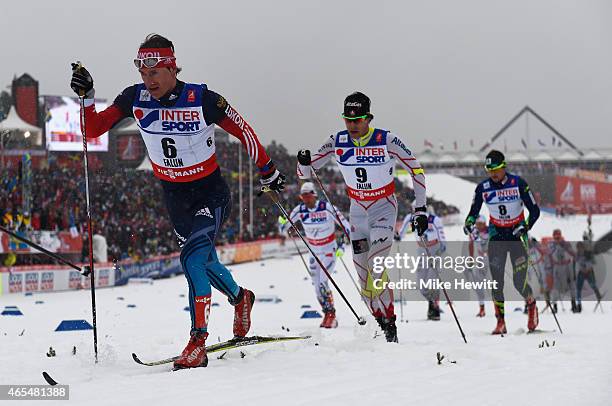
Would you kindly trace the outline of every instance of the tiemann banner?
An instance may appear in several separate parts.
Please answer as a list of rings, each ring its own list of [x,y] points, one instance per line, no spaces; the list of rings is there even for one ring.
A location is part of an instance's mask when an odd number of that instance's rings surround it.
[[[571,208],[577,212],[586,213],[590,211],[594,213],[612,213],[612,183],[604,181],[604,178],[598,178],[599,182],[595,177],[583,178],[564,176],[556,176],[556,203],[558,206]]]

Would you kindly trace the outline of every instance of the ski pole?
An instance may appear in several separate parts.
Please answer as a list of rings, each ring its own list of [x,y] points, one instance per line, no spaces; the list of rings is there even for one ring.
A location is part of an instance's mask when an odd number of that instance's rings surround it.
[[[290,238],[293,243],[294,244],[299,255],[303,264],[304,264],[306,270],[310,278],[312,276],[309,269],[309,268],[297,243],[293,238]]]
[[[531,263],[531,259],[529,253],[529,245],[526,233],[520,237],[520,238],[527,255],[528,263],[528,267],[532,266],[538,278],[541,278],[538,269]],[[561,334],[563,334],[563,332],[556,315],[556,313],[552,307],[549,299],[545,297],[546,307],[550,308],[552,314],[558,327]],[[564,302],[561,301],[562,307]]]
[[[450,307],[455,320],[464,341],[467,345],[467,343],[466,337],[463,331],[454,309],[453,305],[446,290],[444,286],[444,284],[441,284],[442,289],[446,299]],[[425,240],[423,236],[419,236],[419,238],[421,242],[422,243],[428,257],[430,257],[431,256]],[[441,279],[438,271],[437,268],[435,268],[439,278]]]
[[[89,255],[90,277],[90,285],[92,306],[93,336],[94,345],[95,363],[98,363],[97,337],[96,303],[95,292],[95,276],[93,256],[93,234],[91,214],[90,203],[89,183],[88,164],[88,155],[86,129],[85,106],[85,93],[81,92],[79,95],[80,103],[80,114],[83,144],[84,171],[85,175],[86,210],[88,230]],[[76,70],[80,69],[84,66],[79,61],[74,68]]]
[[[339,258],[344,268],[352,282],[357,291],[360,296],[361,294],[360,290],[354,278],[350,272],[346,264],[341,256],[337,257]]]
[[[345,237],[346,237],[347,241],[350,241],[350,238],[342,223],[340,216],[333,203],[330,199],[326,192],[325,188],[322,183],[319,177],[314,168],[314,167],[311,166],[311,171],[315,178],[326,200],[329,202],[336,217],[337,221],[341,228]]]
[[[61,263],[70,267],[78,271],[84,276],[88,276],[90,271],[87,266],[82,268],[69,261],[54,253],[49,251],[41,246],[13,232],[1,225],[0,226],[0,230],[4,232],[14,238],[24,243]]]
[[[285,209],[280,202],[278,196],[280,195],[266,186],[263,186],[261,191],[266,193],[281,212],[281,213],[290,223],[294,231],[304,243],[318,264],[325,273],[342,298],[358,321],[359,326],[367,324],[365,318],[358,315],[346,297],[324,265],[314,252],[294,223]]]

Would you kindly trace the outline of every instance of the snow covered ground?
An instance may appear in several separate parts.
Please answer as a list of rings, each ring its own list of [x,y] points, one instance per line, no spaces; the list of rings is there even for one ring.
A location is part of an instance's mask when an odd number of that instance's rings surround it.
[[[44,384],[41,371],[48,371],[57,381],[70,385],[70,405],[156,405],[177,404],[234,405],[244,403],[256,405],[349,405],[364,404],[389,405],[401,404],[422,405],[590,405],[609,404],[612,397],[612,346],[612,302],[603,303],[603,312],[593,313],[594,302],[585,302],[583,314],[562,312],[558,315],[564,334],[559,333],[550,312],[540,316],[541,333],[526,335],[526,316],[513,310],[523,304],[510,302],[506,303],[508,334],[503,337],[489,335],[496,323],[489,303],[485,319],[476,319],[477,303],[458,302],[454,303],[469,344],[464,344],[447,306],[440,322],[427,322],[425,302],[409,302],[403,306],[403,322],[398,322],[400,344],[390,344],[376,334],[376,323],[372,318],[361,328],[336,292],[335,297],[340,327],[332,331],[318,329],[321,319],[301,319],[304,304],[318,310],[313,288],[298,257],[239,265],[231,267],[238,282],[254,290],[258,296],[278,295],[280,303],[255,303],[252,334],[308,334],[314,337],[306,341],[246,347],[244,359],[235,349],[220,360],[212,353],[208,368],[171,372],[169,366],[147,367],[135,364],[130,355],[135,352],[144,360],[162,359],[180,352],[188,339],[187,284],[183,277],[155,281],[153,285],[138,284],[97,290],[99,363],[93,364],[92,332],[53,332],[62,319],[91,319],[89,291],[2,296],[0,306],[18,306],[24,316],[0,316],[0,384]],[[446,175],[428,176],[428,191],[437,198],[457,205],[465,216],[474,185]],[[214,292],[210,326],[209,344],[231,337],[232,309],[221,295]],[[568,239],[580,239],[587,223],[584,215],[562,220],[545,214],[532,232],[537,237],[551,234],[554,228],[561,228]],[[340,263],[334,276],[359,314],[368,313]],[[610,216],[594,216],[593,227],[596,238],[610,230]],[[449,240],[465,240],[460,225],[446,228]],[[45,357],[50,345],[56,350],[57,357]],[[446,356],[440,366],[436,359],[437,351]],[[350,253],[345,254],[345,263],[350,264]],[[77,346],[77,354],[72,356],[72,347]],[[402,313],[397,301],[398,319]],[[547,339],[549,346],[539,347]]]
[[[252,334],[310,334],[314,337],[308,341],[244,347],[245,359],[233,350],[221,361],[212,354],[208,368],[171,372],[168,366],[144,367],[132,362],[131,353],[136,351],[144,361],[164,358],[180,351],[186,342],[189,325],[186,297],[187,285],[183,277],[157,281],[153,284],[101,289],[97,291],[100,362],[94,366],[91,332],[53,332],[62,319],[91,319],[89,291],[5,296],[0,298],[0,306],[15,305],[22,310],[24,316],[0,318],[0,384],[42,384],[41,370],[48,371],[57,381],[71,385],[70,404],[106,405],[165,404],[196,401],[200,404],[216,405],[248,403],[258,405],[369,404],[408,404],[485,405],[550,404],[561,405],[606,404],[612,397],[612,351],[609,342],[612,332],[612,306],[606,301],[603,312],[592,313],[593,303],[585,303],[583,314],[559,313],[564,334],[559,334],[549,312],[541,316],[540,327],[546,333],[526,335],[526,316],[513,310],[519,303],[507,303],[509,334],[503,337],[489,335],[495,324],[491,306],[487,305],[487,318],[476,319],[477,303],[456,302],[457,311],[469,343],[463,343],[447,307],[440,322],[425,321],[426,304],[422,302],[405,303],[404,317],[408,322],[398,323],[400,344],[388,344],[381,335],[375,339],[375,322],[369,318],[367,326],[360,327],[337,294],[336,299],[340,328],[323,332],[317,327],[321,319],[299,319],[305,303],[317,309],[315,296],[298,257],[241,265],[232,267],[237,280],[260,295],[279,295],[280,303],[256,303]],[[212,300],[220,304],[212,310],[209,343],[230,338],[232,318],[230,305],[216,291]],[[343,269],[334,275],[359,313],[367,312]],[[51,345],[58,355],[52,358],[44,356]],[[436,361],[436,352],[446,355],[441,366]],[[551,347],[538,348],[545,339]],[[72,347],[77,346],[77,355],[71,355]]]

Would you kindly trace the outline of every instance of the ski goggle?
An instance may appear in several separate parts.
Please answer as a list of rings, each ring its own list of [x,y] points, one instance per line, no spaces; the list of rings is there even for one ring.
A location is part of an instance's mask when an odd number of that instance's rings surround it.
[[[143,68],[154,68],[161,64],[165,67],[171,67],[175,66],[175,57],[148,57],[146,58],[138,58],[134,59],[134,64],[138,69]]]
[[[368,118],[370,116],[367,114],[361,116],[351,117],[350,117],[343,114],[342,113],[342,117],[347,120],[359,120]]]
[[[501,163],[496,165],[485,165],[485,169],[487,172],[491,172],[506,167],[506,163],[505,161]]]
[[[138,52],[137,57],[134,61],[135,66],[139,69],[144,68],[167,67],[171,67],[176,68],[174,52],[171,48],[141,48]]]

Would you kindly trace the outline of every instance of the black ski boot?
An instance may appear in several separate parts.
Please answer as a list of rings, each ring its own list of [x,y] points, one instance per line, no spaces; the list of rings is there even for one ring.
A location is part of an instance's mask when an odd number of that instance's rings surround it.
[[[441,320],[440,319],[440,310],[438,305],[433,301],[429,301],[429,303],[427,317],[428,320],[437,321]]]
[[[581,313],[582,311],[582,307],[581,303],[577,303],[576,306],[576,311],[577,313]]]
[[[571,301],[571,312],[573,313],[577,313],[578,311],[577,307],[576,302],[573,298]]]
[[[381,317],[377,317],[376,319],[382,331],[384,332],[387,342],[393,342],[397,343],[398,342],[396,322],[396,316],[394,315],[389,319]]]

